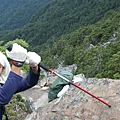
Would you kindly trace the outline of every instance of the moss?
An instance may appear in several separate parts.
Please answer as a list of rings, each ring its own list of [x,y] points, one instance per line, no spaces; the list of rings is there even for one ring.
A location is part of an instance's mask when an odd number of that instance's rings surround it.
[[[27,111],[25,103],[25,99],[19,94],[15,94],[12,98],[10,102],[8,102],[10,103],[5,106],[6,108],[6,112],[9,119],[10,120],[24,120],[27,114]],[[5,116],[3,116],[3,120],[5,120]]]

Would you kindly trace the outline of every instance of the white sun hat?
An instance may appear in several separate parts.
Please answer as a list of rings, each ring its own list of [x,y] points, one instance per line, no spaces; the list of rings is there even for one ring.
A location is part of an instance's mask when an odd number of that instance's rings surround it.
[[[11,70],[10,65],[5,55],[1,52],[0,53],[0,64],[4,67],[3,71],[0,76],[0,83],[4,84],[7,79],[8,76],[10,71]]]

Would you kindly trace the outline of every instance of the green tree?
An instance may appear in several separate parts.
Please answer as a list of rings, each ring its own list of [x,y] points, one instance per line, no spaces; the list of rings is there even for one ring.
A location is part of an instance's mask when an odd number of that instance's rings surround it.
[[[114,54],[106,64],[106,66],[105,71],[106,69],[105,75],[109,77],[109,78],[118,79],[119,78],[120,80],[119,76],[120,78],[120,52],[116,52],[118,53]]]

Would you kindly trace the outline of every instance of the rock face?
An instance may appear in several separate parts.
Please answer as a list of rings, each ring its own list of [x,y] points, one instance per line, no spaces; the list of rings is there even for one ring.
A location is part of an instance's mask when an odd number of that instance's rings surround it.
[[[34,100],[33,104],[33,108],[31,113],[27,115],[25,120],[120,120],[120,80],[114,80],[105,78],[101,79],[93,78],[88,78],[90,79],[86,79],[79,83],[80,82],[76,83],[76,84],[85,89],[96,96],[97,96],[105,101],[111,105],[111,107],[109,107],[103,103],[94,98],[86,93],[82,91],[74,86],[71,85],[68,92],[64,95],[60,101],[56,105],[55,103],[57,99],[49,103],[48,104],[48,99],[47,97],[49,88],[48,86],[48,89],[43,89],[40,87],[35,88],[31,88],[30,90],[25,91],[21,93],[27,99],[28,96],[32,98]],[[55,78],[53,76],[52,79],[49,81],[54,81]]]

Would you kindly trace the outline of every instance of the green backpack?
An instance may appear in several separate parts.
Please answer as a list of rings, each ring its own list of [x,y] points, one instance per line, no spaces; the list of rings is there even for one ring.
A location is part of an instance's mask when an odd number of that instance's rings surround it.
[[[63,79],[59,77],[57,77],[57,78],[52,84],[49,89],[48,96],[48,102],[50,102],[58,97],[57,96],[57,95],[62,89],[65,85],[69,85],[69,83]],[[73,80],[73,76],[74,76],[71,72],[65,71],[63,71],[59,74],[71,81]]]

